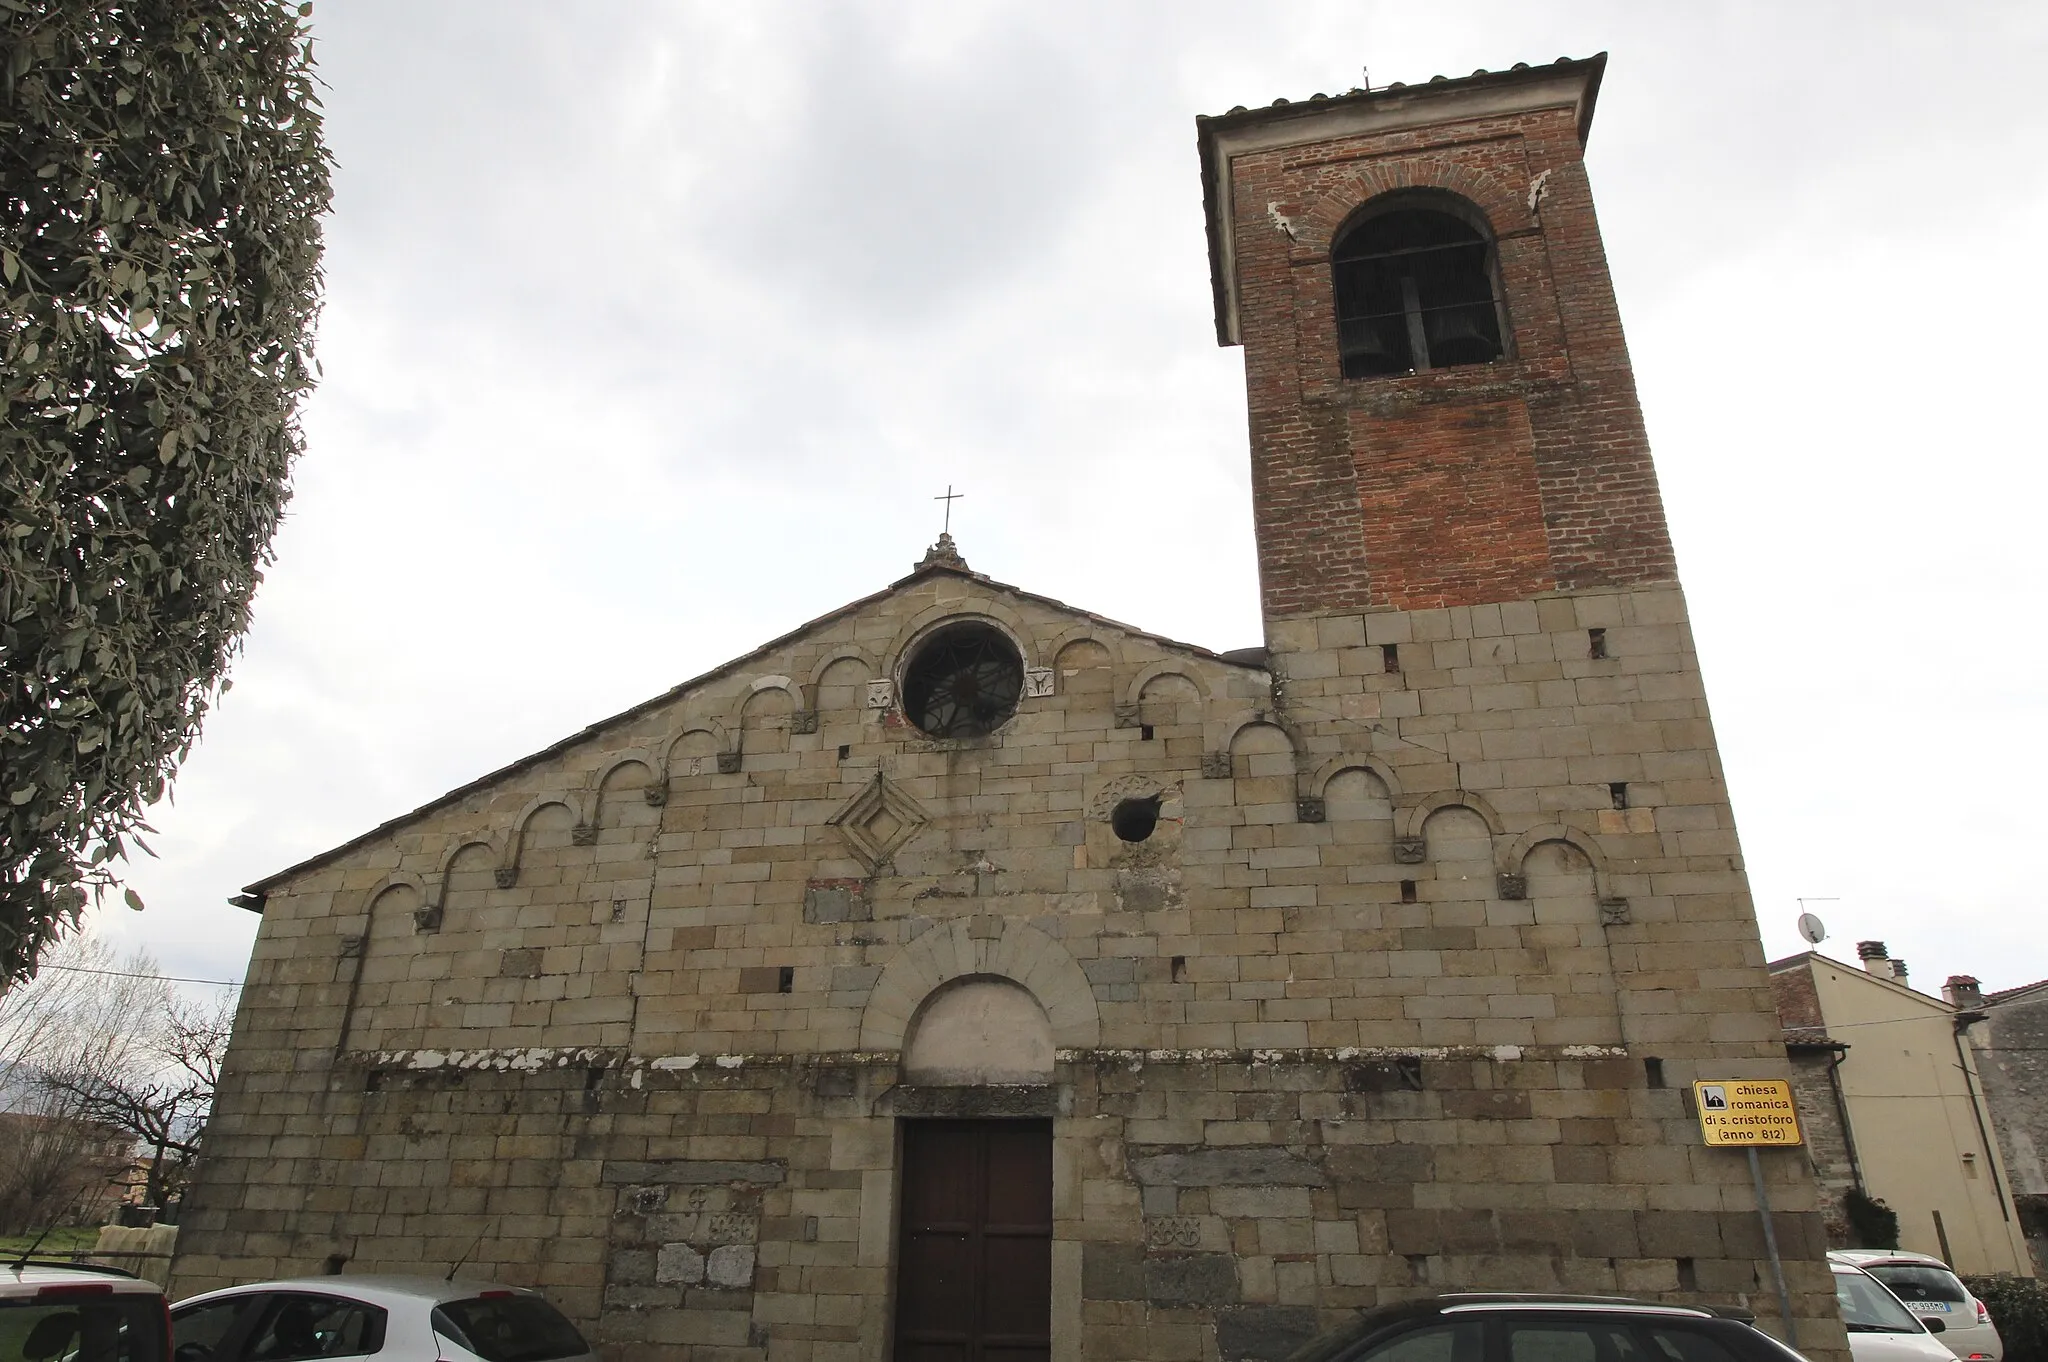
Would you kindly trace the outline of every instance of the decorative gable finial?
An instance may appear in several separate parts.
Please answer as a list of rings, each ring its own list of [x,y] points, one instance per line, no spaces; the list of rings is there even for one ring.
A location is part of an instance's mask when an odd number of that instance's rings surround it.
[[[972,571],[960,555],[951,534],[942,532],[936,543],[931,546],[923,558],[914,566],[918,572],[934,568],[945,568],[963,572]]]

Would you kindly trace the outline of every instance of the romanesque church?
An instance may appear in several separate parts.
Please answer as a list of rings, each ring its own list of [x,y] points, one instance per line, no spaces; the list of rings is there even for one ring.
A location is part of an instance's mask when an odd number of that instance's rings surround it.
[[[1775,1307],[1746,1160],[1702,1145],[1686,1091],[1695,1078],[1787,1077],[1784,1048],[1583,161],[1604,57],[1263,106],[1196,120],[1219,342],[1244,349],[1265,647],[1218,654],[986,578],[945,538],[896,581],[706,674],[247,889],[235,902],[263,916],[199,1184],[186,1207],[176,1289],[323,1272],[465,1271],[544,1289],[619,1362],[1004,1362],[1275,1358],[1349,1308],[1451,1289],[1569,1290]],[[1840,1347],[1810,1171],[1798,1149],[1762,1159],[1805,1346]]]

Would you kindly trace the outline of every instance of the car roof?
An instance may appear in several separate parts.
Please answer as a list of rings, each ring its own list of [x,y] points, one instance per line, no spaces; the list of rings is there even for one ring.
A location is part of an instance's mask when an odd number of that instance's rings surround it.
[[[1950,1266],[1940,1258],[1914,1251],[1895,1249],[1851,1249],[1847,1250],[1830,1250],[1828,1256],[1833,1260],[1865,1267],[1875,1264],[1908,1264],[1937,1267],[1948,1271]]]
[[[0,1262],[0,1296],[15,1297],[34,1294],[46,1287],[90,1284],[96,1286],[104,1285],[119,1294],[162,1295],[159,1285],[121,1269],[97,1264],[79,1264],[31,1259],[24,1262],[11,1258]]]
[[[196,1301],[262,1291],[301,1291],[328,1294],[342,1294],[386,1307],[408,1303],[438,1304],[469,1299],[486,1292],[539,1296],[533,1289],[473,1279],[446,1279],[423,1274],[338,1274],[247,1283],[196,1295],[178,1303],[181,1307]]]
[[[1724,1317],[1706,1309],[1644,1301],[1627,1297],[1552,1293],[1477,1292],[1471,1293],[1450,1293],[1368,1308],[1360,1312],[1361,1319],[1375,1324],[1428,1315],[1489,1313],[1521,1310],[1645,1314],[1706,1320]]]

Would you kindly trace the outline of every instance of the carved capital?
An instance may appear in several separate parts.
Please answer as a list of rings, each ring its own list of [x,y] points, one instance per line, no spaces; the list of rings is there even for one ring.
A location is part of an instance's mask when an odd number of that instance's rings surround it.
[[[720,774],[730,774],[737,773],[741,770],[742,756],[741,752],[720,752],[717,757],[717,769]]]
[[[592,846],[597,842],[598,830],[594,824],[584,823],[578,823],[571,831],[572,844],[576,846]]]
[[[1633,921],[1629,900],[1623,897],[1611,897],[1601,899],[1599,904],[1600,918],[1603,925],[1627,925]]]
[[[657,779],[646,785],[643,789],[643,794],[645,801],[649,806],[658,807],[665,805],[668,797],[668,787],[666,779]]]
[[[1503,874],[1497,875],[1497,896],[1503,900],[1522,900],[1527,898],[1527,884],[1525,876],[1518,874]]]
[[[1406,864],[1421,864],[1427,859],[1427,848],[1426,839],[1420,836],[1412,837],[1403,837],[1394,838],[1393,855],[1395,862]]]
[[[422,906],[414,911],[413,916],[416,932],[423,933],[436,931],[441,927],[443,919],[443,910],[441,905],[437,903]]]
[[[1041,698],[1050,697],[1055,694],[1055,672],[1050,668],[1026,668],[1023,693],[1024,698]]]
[[[498,889],[509,889],[516,884],[518,871],[516,866],[501,866],[494,869],[494,881]]]
[[[1323,823],[1326,818],[1326,807],[1324,799],[1317,797],[1303,797],[1296,800],[1297,820],[1303,823]]]
[[[1226,752],[1208,752],[1203,755],[1201,773],[1204,778],[1227,779],[1232,777],[1232,763],[1230,754]]]
[[[795,734],[813,734],[818,731],[819,721],[818,710],[796,710],[790,717],[790,733]]]
[[[1141,727],[1140,705],[1133,703],[1116,703],[1113,709],[1115,727],[1132,728]]]

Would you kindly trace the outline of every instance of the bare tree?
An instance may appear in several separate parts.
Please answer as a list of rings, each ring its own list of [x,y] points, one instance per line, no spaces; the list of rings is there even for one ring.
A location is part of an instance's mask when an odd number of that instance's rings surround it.
[[[144,1204],[160,1207],[182,1191],[198,1153],[233,1021],[233,1005],[226,1000],[204,1003],[182,1000],[169,995],[147,1041],[148,1065],[58,1067],[43,1072],[40,1085],[65,1099],[81,1120],[127,1133],[148,1156]]]
[[[111,1199],[107,1184],[132,1165],[134,1140],[127,1130],[94,1120],[66,1085],[52,1083],[53,1075],[130,1075],[157,1069],[165,1016],[173,996],[146,952],[120,961],[105,941],[81,935],[65,940],[49,955],[44,972],[32,982],[0,994],[0,1232],[13,1232],[93,1216]]]

